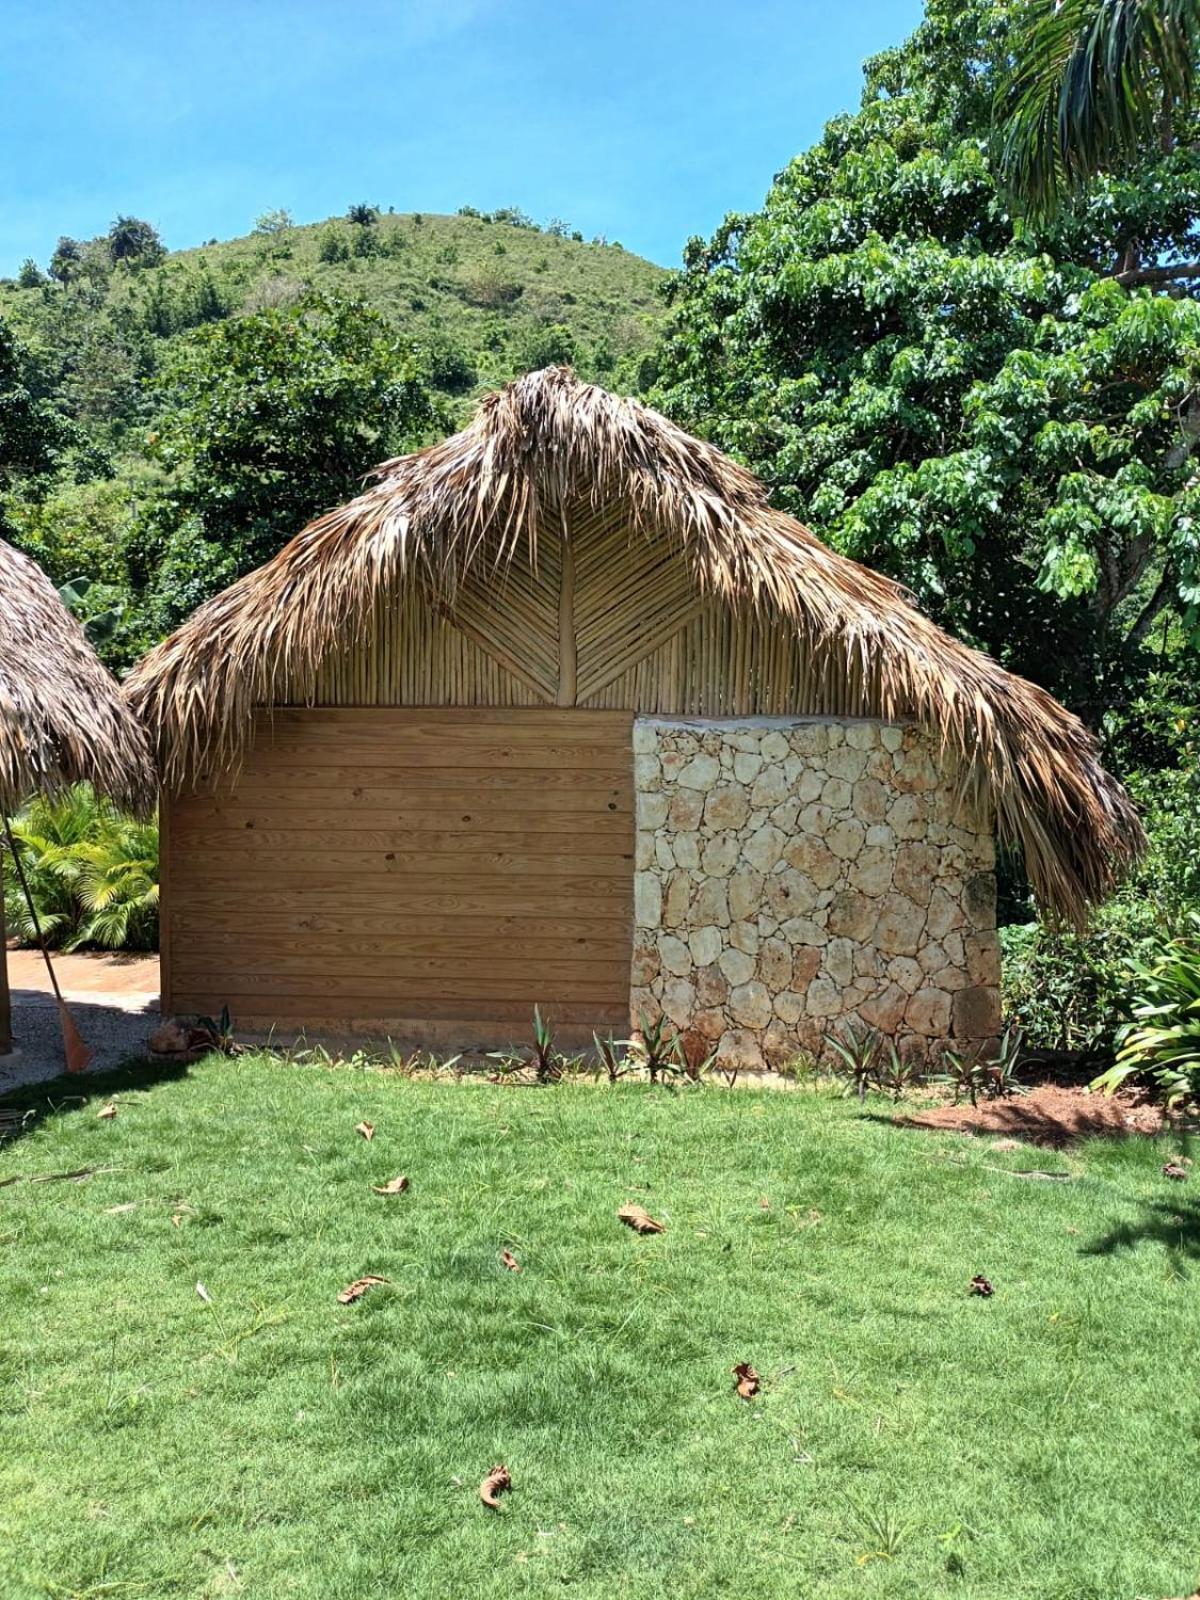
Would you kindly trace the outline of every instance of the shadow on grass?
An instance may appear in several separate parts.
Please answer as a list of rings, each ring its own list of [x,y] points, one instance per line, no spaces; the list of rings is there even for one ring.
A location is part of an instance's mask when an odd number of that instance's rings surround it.
[[[52,1118],[77,1112],[88,1102],[110,1098],[122,1092],[149,1088],[161,1082],[179,1079],[189,1073],[188,1063],[155,1061],[142,1057],[130,1059],[115,1069],[78,1075],[66,1075],[16,1088],[0,1096],[0,1145],[7,1145]]]
[[[892,1116],[864,1112],[864,1118],[897,1128],[992,1138],[1011,1138],[1046,1149],[1066,1149],[1086,1139],[1119,1141],[1131,1138],[1156,1139],[1163,1130],[1124,1125],[1120,1109],[1111,1102],[1092,1102],[1079,1095],[1069,1104],[1047,1106],[1020,1096],[999,1100],[983,1101],[976,1107],[965,1104],[907,1112],[899,1110]]]
[[[1100,1237],[1081,1247],[1080,1254],[1088,1256],[1109,1256],[1125,1249],[1134,1249],[1144,1243],[1156,1243],[1164,1248],[1182,1271],[1186,1262],[1200,1260],[1200,1202],[1182,1201],[1172,1204],[1166,1201],[1156,1201],[1143,1205],[1143,1215],[1136,1221],[1117,1224]]]

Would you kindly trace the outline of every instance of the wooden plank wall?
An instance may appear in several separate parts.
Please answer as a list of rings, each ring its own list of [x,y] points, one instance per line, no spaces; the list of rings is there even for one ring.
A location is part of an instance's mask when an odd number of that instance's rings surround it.
[[[528,1037],[533,1006],[580,1033],[628,1028],[634,840],[631,716],[623,712],[504,708],[360,708],[287,709],[262,714],[252,750],[232,790],[175,797],[168,802],[164,988],[172,1012],[212,1012],[226,1002],[242,1027],[368,1027],[403,1036],[490,1046]]]

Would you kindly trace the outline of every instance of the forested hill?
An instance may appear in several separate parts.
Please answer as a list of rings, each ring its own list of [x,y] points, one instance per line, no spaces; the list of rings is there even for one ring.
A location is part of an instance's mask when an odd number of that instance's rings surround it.
[[[266,213],[248,237],[168,253],[151,223],[126,216],[95,241],[62,240],[49,263],[26,262],[16,278],[0,281],[0,403],[8,420],[0,446],[0,533],[31,552],[59,584],[82,577],[91,583],[84,607],[101,654],[119,671],[218,587],[270,556],[313,515],[357,492],[367,467],[461,426],[479,394],[522,372],[560,361],[616,390],[644,390],[653,382],[653,353],[665,314],[664,270],[602,238],[586,242],[561,221],[539,227],[516,209],[446,215],[385,213],[360,204],[338,219],[296,227],[285,212]]]
[[[208,321],[289,305],[308,292],[364,303],[380,312],[397,331],[426,352],[432,385],[460,411],[469,395],[554,360],[570,360],[581,373],[620,388],[645,384],[641,363],[653,346],[665,312],[660,292],[665,270],[601,238],[588,242],[558,221],[541,228],[513,207],[486,215],[468,207],[456,215],[379,213],[356,205],[349,216],[303,226],[291,225],[286,213],[267,213],[250,235],[189,250],[163,253],[152,230],[133,220],[126,254],[113,258],[112,235],[88,242],[65,240],[47,270],[28,262],[17,279],[0,280],[0,313],[41,358],[59,366],[65,398],[91,428],[121,432],[160,362],[163,343]]]

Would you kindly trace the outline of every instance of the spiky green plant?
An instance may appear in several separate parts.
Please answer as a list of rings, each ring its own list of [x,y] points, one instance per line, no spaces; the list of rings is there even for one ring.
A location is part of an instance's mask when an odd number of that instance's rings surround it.
[[[851,1022],[845,1026],[845,1038],[830,1036],[827,1042],[835,1053],[836,1058],[832,1064],[835,1075],[843,1081],[846,1095],[856,1094],[861,1102],[865,1100],[868,1089],[875,1081],[884,1042],[876,1030],[867,1028],[860,1033]]]
[[[593,1039],[596,1055],[610,1084],[614,1084],[629,1073],[628,1058],[621,1055],[621,1049],[628,1049],[628,1040],[616,1040],[611,1033],[603,1039],[593,1031]]]
[[[652,1023],[646,1015],[639,1016],[640,1035],[635,1041],[636,1057],[646,1070],[651,1082],[655,1083],[669,1076],[676,1077],[684,1071],[686,1061],[679,1036],[665,1015],[661,1015]]]

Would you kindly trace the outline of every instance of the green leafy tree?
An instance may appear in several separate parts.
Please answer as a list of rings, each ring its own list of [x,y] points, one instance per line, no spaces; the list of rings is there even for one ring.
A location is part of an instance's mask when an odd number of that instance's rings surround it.
[[[571,364],[576,359],[576,345],[571,330],[561,322],[529,328],[519,341],[514,356],[520,370],[533,371],[552,365]]]
[[[1011,214],[989,155],[993,97],[1010,52],[1013,8],[980,0],[931,0],[923,23],[909,42],[868,62],[861,111],[829,123],[821,141],[782,171],[758,214],[730,216],[710,242],[690,242],[661,351],[656,403],[746,460],[768,481],[776,500],[846,552],[898,576],[946,625],[1062,695],[1093,720],[1135,692],[1158,621],[1181,616],[1194,638],[1199,592],[1195,447],[1200,436],[1200,308],[1186,297],[1157,295],[1121,280],[1131,236],[1146,260],[1177,261],[1189,254],[1200,223],[1200,166],[1186,143],[1095,189],[1037,235]]]
[[[77,430],[45,394],[45,386],[32,357],[7,323],[0,319],[0,491],[12,488],[19,480],[42,478],[57,470],[65,452],[80,441]]]
[[[318,236],[318,259],[325,263],[333,263],[347,260],[351,255],[350,244],[341,228],[332,225],[324,228]]]
[[[84,249],[80,242],[68,236],[60,236],[49,264],[50,276],[60,282],[66,283],[77,273],[83,261]]]
[[[107,236],[108,252],[113,263],[127,262],[142,266],[155,265],[165,257],[166,250],[156,229],[146,220],[120,215],[113,224]]]
[[[283,207],[262,212],[256,219],[254,227],[255,233],[268,236],[273,236],[289,232],[295,226],[291,212]]]
[[[378,207],[364,203],[350,205],[347,211],[347,220],[352,224],[362,227],[371,227],[377,222],[379,215]]]
[[[414,349],[397,336],[380,315],[361,305],[310,295],[295,304],[207,326],[182,338],[160,384],[161,416],[151,442],[154,453],[176,476],[177,512],[194,517],[202,541],[221,552],[236,573],[262,563],[316,514],[358,493],[364,472],[379,460],[413,447],[441,427],[442,417],[427,388],[425,370]]]
[[[73,453],[87,448],[81,432],[47,393],[47,382],[31,355],[7,324],[0,318],[0,536],[19,544],[19,509],[27,500],[35,503],[44,497],[54,477],[64,470]]]

